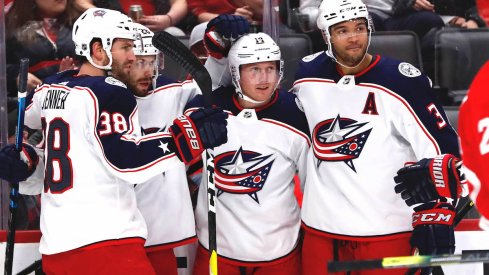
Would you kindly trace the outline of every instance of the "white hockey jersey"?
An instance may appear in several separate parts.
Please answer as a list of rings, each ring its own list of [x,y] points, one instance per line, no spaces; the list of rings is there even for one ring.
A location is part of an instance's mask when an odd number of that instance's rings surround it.
[[[41,225],[42,237],[39,251],[44,254],[54,254],[105,241],[126,241],[133,237],[143,242],[147,232],[143,218],[137,207],[133,184],[143,182],[181,163],[174,153],[168,150],[168,144],[172,139],[170,135],[165,133],[157,133],[141,137],[136,102],[131,92],[119,81],[111,77],[74,76],[77,71],[67,71],[51,77],[31,95],[32,101],[26,109],[25,125],[34,129],[43,129],[45,140],[45,174],[44,189],[42,193]]]
[[[212,103],[231,113],[228,122],[228,142],[214,149],[215,183],[218,191],[216,203],[217,243],[217,251],[220,256],[232,261],[260,263],[273,261],[289,254],[297,244],[300,225],[300,209],[294,194],[294,176],[297,171],[301,180],[305,180],[305,170],[307,153],[310,143],[305,116],[297,106],[294,95],[284,92],[277,93],[270,104],[259,109],[242,109],[236,101],[234,88],[221,88],[212,92]],[[207,188],[200,186],[196,211],[197,234],[201,244],[208,250],[208,219]],[[189,105],[188,113],[195,107],[204,106],[202,96],[197,96]]]
[[[172,168],[142,184],[135,186],[138,207],[147,223],[148,233],[145,246],[156,249],[176,247],[196,240],[195,221],[186,175],[186,166],[182,163],[178,163]],[[196,95],[200,93],[198,86],[192,81],[186,81],[182,83],[176,83],[161,75],[157,80],[157,88],[149,95],[145,97],[136,97],[139,110],[139,118],[141,126],[146,134],[163,131],[167,132],[176,117],[182,115],[186,104]]]
[[[300,65],[292,91],[297,95],[305,111],[311,132],[313,145],[308,157],[308,168],[302,208],[302,221],[306,228],[320,234],[346,239],[380,239],[397,238],[400,234],[412,231],[411,220],[412,211],[394,190],[395,183],[393,179],[397,171],[408,162],[413,162],[442,153],[450,153],[458,155],[457,137],[441,107],[434,99],[430,80],[412,65],[395,61],[385,57],[376,56],[368,68],[357,75],[342,75],[334,62],[323,52],[304,58]]]

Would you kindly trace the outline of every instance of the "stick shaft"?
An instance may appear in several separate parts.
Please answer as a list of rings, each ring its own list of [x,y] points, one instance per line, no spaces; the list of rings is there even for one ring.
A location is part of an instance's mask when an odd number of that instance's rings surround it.
[[[10,195],[9,212],[6,249],[5,252],[4,275],[12,275],[13,259],[15,236],[15,228],[17,215],[16,215],[18,204],[18,182],[12,182]],[[27,80],[29,63],[29,59],[25,58],[20,61],[18,93],[18,117],[16,131],[16,149],[21,152],[22,149],[24,120]]]

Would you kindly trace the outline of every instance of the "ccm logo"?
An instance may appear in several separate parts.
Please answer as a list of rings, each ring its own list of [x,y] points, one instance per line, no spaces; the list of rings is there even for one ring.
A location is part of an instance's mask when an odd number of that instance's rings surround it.
[[[435,186],[437,187],[441,187],[441,188],[445,187],[445,184],[443,172],[443,160],[444,156],[442,155],[440,156],[436,156],[433,160],[433,166],[432,164],[433,171],[432,173],[434,178]]]
[[[186,134],[188,140],[191,147],[196,150],[200,149],[199,143],[197,138],[197,134],[196,134],[191,122],[190,122],[186,116],[180,116],[178,119],[181,123],[185,130],[185,134]]]
[[[452,214],[434,213],[424,213],[418,214],[420,213],[416,213],[411,217],[413,218],[412,222],[414,223],[412,224],[427,222],[441,222],[450,223],[451,220],[453,215]]]

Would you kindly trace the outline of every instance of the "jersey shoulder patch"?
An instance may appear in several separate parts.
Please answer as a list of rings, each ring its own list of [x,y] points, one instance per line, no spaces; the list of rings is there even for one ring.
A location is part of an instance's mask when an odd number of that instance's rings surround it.
[[[108,77],[104,79],[107,84],[119,86],[127,89],[127,86],[122,82],[112,77]]]
[[[417,77],[421,75],[421,71],[417,68],[411,64],[406,62],[401,62],[400,64],[399,62],[398,68],[400,73],[405,76],[408,77],[412,78]]]
[[[324,52],[319,52],[303,57],[302,60],[304,62],[309,62],[313,60],[317,57],[323,53]]]

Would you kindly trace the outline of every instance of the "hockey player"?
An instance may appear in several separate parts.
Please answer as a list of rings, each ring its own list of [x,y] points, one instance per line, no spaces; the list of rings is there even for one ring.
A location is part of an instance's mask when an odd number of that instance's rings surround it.
[[[296,94],[304,109],[312,136],[312,149],[308,157],[308,170],[303,199],[302,220],[305,231],[302,260],[303,274],[327,274],[326,263],[332,260],[355,260],[409,255],[413,246],[422,254],[441,253],[452,253],[455,247],[453,228],[454,208],[452,204],[434,202],[418,205],[413,209],[405,204],[400,196],[395,193],[393,179],[398,169],[406,163],[445,153],[458,154],[457,137],[441,107],[434,99],[430,79],[409,63],[401,62],[382,56],[371,56],[367,51],[372,31],[366,6],[359,0],[343,0],[339,1],[323,1],[319,8],[318,26],[328,47],[327,51],[304,57],[300,64],[292,91]],[[419,219],[418,216],[446,214],[450,219],[445,221]],[[376,271],[363,271],[358,274],[403,274],[405,270]]]
[[[224,145],[214,148],[215,183],[217,188],[217,202],[216,209],[218,268],[220,274],[286,274],[295,275],[300,273],[299,231],[300,227],[300,209],[294,195],[294,176],[297,170],[301,180],[305,178],[306,157],[310,142],[305,116],[296,103],[294,95],[277,89],[283,73],[280,49],[270,37],[263,33],[244,35],[231,46],[228,56],[224,46],[218,54],[218,47],[209,47],[213,56],[220,55],[222,65],[227,59],[234,86],[220,87],[212,92],[212,104],[222,108],[231,114],[228,120],[228,142]],[[208,274],[208,214],[206,188],[199,188],[196,212],[196,221],[199,244],[193,274]],[[190,104],[186,114],[205,104],[201,95],[196,97]],[[230,15],[225,15],[209,23],[206,39],[210,37],[217,38],[216,33],[209,35],[209,30],[215,30],[212,24]],[[212,40],[205,43],[216,43],[223,45],[222,41]]]
[[[177,262],[173,248],[196,242],[195,222],[193,210],[188,188],[185,165],[181,162],[176,164],[170,169],[135,187],[138,206],[146,222],[148,229],[148,236],[145,243],[146,252],[157,274],[166,275],[177,274]],[[188,101],[201,91],[193,81],[186,81],[182,83],[178,83],[158,74],[158,66],[161,60],[159,51],[152,44],[153,32],[141,24],[135,23],[141,38],[135,41],[135,51],[136,59],[135,63],[131,68],[128,85],[136,97],[139,113],[139,121],[145,134],[166,131],[171,125],[173,120],[183,114],[184,108]],[[187,257],[189,269],[193,261]]]
[[[106,75],[109,69],[122,80],[126,81],[135,57],[133,51],[133,41],[136,37],[133,24],[128,17],[118,12],[96,8],[87,10],[74,24],[73,35],[77,53],[86,58],[79,71],[68,71],[57,75],[36,89],[31,102],[26,111],[25,122],[28,127],[35,129],[43,129],[45,140],[45,166],[44,185],[41,189],[42,195],[41,225],[42,237],[40,245],[44,272],[48,274],[155,274],[142,246],[147,233],[143,218],[137,208],[133,184],[143,182],[179,164],[181,159],[186,163],[206,149],[226,142],[226,115],[221,111],[214,109],[199,110],[190,116],[181,116],[170,128],[170,133],[158,133],[141,136],[136,101],[132,94],[120,80]],[[27,144],[21,154],[29,156],[23,166],[14,147],[10,145],[0,150],[0,177],[9,180],[23,180],[34,171],[36,156]]]

